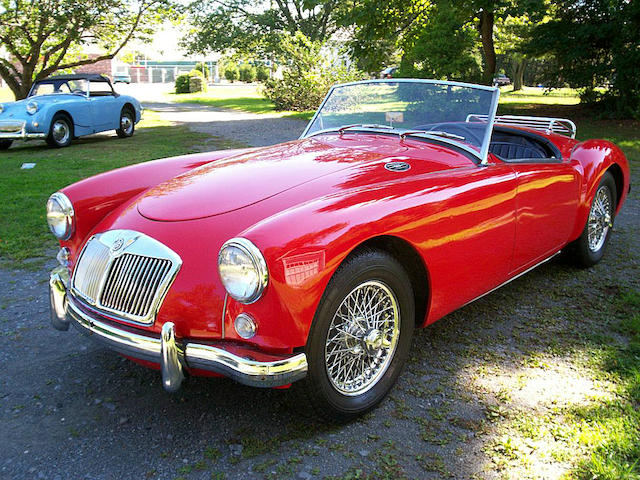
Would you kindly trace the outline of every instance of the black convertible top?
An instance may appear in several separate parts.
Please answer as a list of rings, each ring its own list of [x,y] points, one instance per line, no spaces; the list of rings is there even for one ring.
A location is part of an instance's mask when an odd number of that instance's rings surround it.
[[[91,81],[96,81],[111,82],[108,78],[100,74],[65,74],[63,75],[59,75],[47,77],[47,78],[39,81],[60,80],[64,81],[69,80],[78,80],[83,79]]]

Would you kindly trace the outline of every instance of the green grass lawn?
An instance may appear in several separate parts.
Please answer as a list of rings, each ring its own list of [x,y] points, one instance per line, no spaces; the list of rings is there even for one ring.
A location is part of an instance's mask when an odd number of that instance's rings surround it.
[[[18,142],[9,150],[0,153],[0,259],[8,261],[14,266],[18,266],[26,260],[41,257],[50,251],[56,244],[54,237],[49,233],[45,218],[45,202],[50,194],[69,184],[104,171],[153,159],[178,155],[199,151],[207,139],[206,135],[191,132],[186,126],[173,126],[160,120],[153,112],[147,111],[143,120],[138,124],[136,133],[130,139],[118,139],[113,131],[106,135],[94,135],[74,141],[71,146],[63,149],[49,149],[43,141]],[[213,139],[212,145],[207,145],[205,149],[226,148],[225,141]],[[21,169],[22,163],[37,163],[34,169]]]
[[[276,111],[273,103],[262,96],[261,90],[261,86],[257,84],[226,84],[210,86],[206,92],[187,94],[175,94],[171,93],[166,96],[167,100],[179,103],[193,103],[220,108],[224,108],[251,113],[264,114],[271,114],[282,117],[300,118],[306,120],[310,119],[314,113],[313,111],[305,112]]]

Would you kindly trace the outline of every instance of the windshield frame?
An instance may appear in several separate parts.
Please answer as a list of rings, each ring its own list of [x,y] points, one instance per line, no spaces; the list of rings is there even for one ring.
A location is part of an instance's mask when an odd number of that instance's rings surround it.
[[[488,91],[493,93],[490,109],[487,118],[488,127],[485,132],[482,145],[479,152],[465,144],[452,139],[441,137],[437,137],[438,141],[451,144],[457,148],[461,148],[475,156],[479,160],[479,164],[484,166],[488,164],[488,159],[489,147],[497,110],[500,92],[498,87],[461,82],[442,80],[405,78],[394,78],[392,79],[371,79],[345,83],[332,86],[299,138],[302,139],[325,133],[334,132],[338,131],[337,127],[323,130],[319,130],[309,134],[308,133],[315,120],[335,89],[348,86],[363,84],[388,83],[418,83],[455,86],[477,89]],[[349,131],[364,131],[370,133],[376,133],[380,131],[364,126],[357,129],[352,129]],[[434,136],[428,134],[414,137],[434,140]],[[411,129],[398,129],[396,133],[401,134],[405,131],[411,131]]]

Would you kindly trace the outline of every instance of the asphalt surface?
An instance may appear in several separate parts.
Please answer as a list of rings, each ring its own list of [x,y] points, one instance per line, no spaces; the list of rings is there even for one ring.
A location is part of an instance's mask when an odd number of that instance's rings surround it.
[[[483,361],[483,348],[500,362],[515,362],[524,352],[537,348],[545,334],[515,335],[525,325],[538,325],[540,309],[550,302],[569,310],[589,296],[596,283],[637,285],[640,243],[640,201],[635,197],[624,207],[604,261],[593,269],[576,271],[558,261],[547,264],[415,335],[412,358],[391,395],[374,412],[348,425],[326,426],[298,414],[287,391],[248,388],[224,379],[190,378],[178,394],[164,393],[158,372],[145,369],[96,344],[73,329],[58,333],[49,326],[47,279],[55,260],[38,269],[14,270],[0,269],[0,322],[3,345],[0,351],[0,479],[122,479],[373,478],[496,478],[500,475],[487,464],[486,446],[491,434],[486,401],[473,387],[466,369]],[[233,116],[196,126],[255,145],[283,128],[272,125],[272,120],[247,124]],[[560,288],[568,292],[553,300],[546,292]],[[260,132],[253,138],[243,139],[241,132]],[[297,126],[290,126],[288,138],[295,138]]]

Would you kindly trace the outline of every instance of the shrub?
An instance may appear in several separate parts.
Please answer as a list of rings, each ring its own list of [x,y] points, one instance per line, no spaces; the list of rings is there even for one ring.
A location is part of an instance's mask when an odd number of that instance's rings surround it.
[[[206,91],[207,84],[205,78],[201,75],[194,75],[189,77],[189,92],[192,93],[198,92],[202,92]]]
[[[254,81],[256,76],[256,69],[252,66],[248,64],[243,64],[239,69],[239,79],[243,82],[250,83]]]
[[[236,80],[238,79],[238,70],[236,66],[235,65],[231,65],[226,67],[224,71],[224,75],[227,80],[232,83]]]
[[[324,68],[314,71],[301,73],[290,71],[284,71],[282,80],[270,79],[265,82],[264,91],[264,96],[273,102],[277,110],[303,111],[317,109],[333,84],[344,83],[363,79],[365,75],[361,72],[347,69],[342,67],[337,68]]]
[[[207,79],[209,78],[209,70],[205,63],[203,62],[199,62],[195,64],[194,70],[199,71],[203,74],[204,78]]]
[[[189,77],[188,73],[177,77],[175,81],[175,93],[177,94],[190,93]]]
[[[278,110],[304,111],[317,108],[332,85],[357,80],[364,79],[364,74],[358,71],[330,65],[325,62],[321,50],[323,44],[311,40],[302,33],[298,32],[294,35],[283,34],[279,39],[279,47],[281,60],[288,65],[281,79],[270,79],[266,81],[263,92],[264,96],[273,102]]]
[[[269,68],[263,65],[257,67],[256,72],[256,77],[257,81],[262,82],[264,82],[269,79]]]

